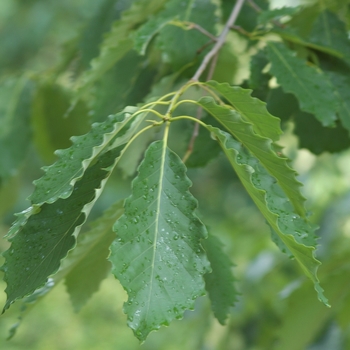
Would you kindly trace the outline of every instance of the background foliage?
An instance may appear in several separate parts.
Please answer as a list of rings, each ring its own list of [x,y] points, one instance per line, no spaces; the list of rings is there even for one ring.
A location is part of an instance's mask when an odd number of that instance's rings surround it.
[[[295,262],[280,252],[272,242],[270,229],[220,149],[206,129],[201,129],[192,154],[186,161],[187,175],[194,184],[190,191],[199,203],[199,217],[204,220],[210,235],[210,246],[221,248],[234,264],[235,288],[239,291],[225,327],[220,325],[227,314],[213,311],[207,296],[196,299],[194,311],[186,311],[183,319],[152,333],[142,347],[146,349],[345,349],[350,348],[349,325],[350,292],[348,280],[350,223],[348,211],[350,198],[349,133],[350,125],[349,102],[349,1],[310,1],[301,3],[258,0],[254,3],[246,1],[218,56],[212,80],[253,89],[253,95],[266,102],[268,111],[281,119],[283,134],[279,143],[299,174],[298,179],[303,183],[302,194],[307,198],[306,207],[312,212],[310,227],[317,227],[317,258],[322,261],[319,279],[332,308],[328,308],[318,301],[314,288]],[[52,152],[72,146],[70,136],[88,133],[91,123],[100,122],[110,133],[119,132],[107,115],[119,113],[126,106],[135,106],[178,89],[192,77],[209,48],[209,38],[190,26],[196,23],[213,35],[219,35],[231,12],[234,1],[149,1],[107,0],[99,2],[88,0],[71,1],[3,0],[0,4],[0,194],[1,231],[5,236],[14,220],[13,214],[28,207],[27,197],[40,202],[42,207],[57,210],[55,220],[60,221],[60,196],[34,192],[33,181],[44,175],[39,167],[51,165],[58,158]],[[131,195],[131,181],[148,145],[162,134],[154,128],[138,138],[125,153],[114,173],[100,170],[98,181],[110,175],[105,189],[93,208],[78,240],[78,246],[62,264],[61,269],[46,286],[22,302],[18,301],[0,318],[2,346],[7,349],[61,349],[140,348],[139,342],[127,327],[122,305],[129,297],[110,273],[111,265],[99,255],[116,238],[109,228],[122,213],[119,201]],[[193,131],[193,123],[186,120],[173,124],[168,146],[181,156],[185,154]],[[208,111],[218,111],[219,107],[196,91],[191,89],[185,97],[198,101]],[[5,343],[11,326],[23,318],[23,323],[14,338]],[[99,159],[105,167],[111,166],[120,149]],[[180,107],[176,113],[196,115],[196,106]],[[223,123],[204,113],[202,121],[217,127]],[[77,170],[88,174],[99,164],[92,161]],[[97,278],[83,281],[84,289],[76,283],[87,271]],[[3,239],[0,244],[1,252],[9,249],[9,243]],[[253,130],[272,139],[268,129]],[[128,126],[133,132],[148,124]],[[75,178],[76,187],[90,185]],[[225,141],[225,137],[211,128],[212,132]],[[3,292],[0,298],[5,305],[7,295]],[[94,144],[96,153],[103,138]],[[89,251],[89,259],[84,259],[84,251]],[[273,240],[284,247],[273,234]],[[72,246],[68,238],[64,246]],[[85,140],[74,138],[75,143]]]

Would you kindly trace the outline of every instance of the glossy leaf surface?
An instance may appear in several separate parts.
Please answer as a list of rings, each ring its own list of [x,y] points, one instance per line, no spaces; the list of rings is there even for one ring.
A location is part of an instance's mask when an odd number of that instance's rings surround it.
[[[110,260],[113,266],[112,271],[119,280],[128,294],[128,300],[124,306],[124,310],[128,317],[128,324],[140,340],[145,340],[148,334],[153,330],[159,329],[161,325],[167,325],[175,318],[181,318],[185,310],[193,308],[195,299],[199,296],[205,294],[203,275],[210,270],[209,263],[199,242],[207,235],[205,227],[193,212],[197,206],[197,202],[188,190],[191,184],[185,173],[186,168],[176,154],[167,148],[164,141],[156,141],[150,145],[146,152],[145,157],[139,168],[139,174],[134,180],[132,186],[132,195],[125,202],[125,214],[115,223],[114,228],[118,238],[112,243]]]
[[[114,163],[119,154],[120,150],[114,150],[105,154],[91,167],[86,171],[82,179],[75,183],[72,195],[66,199],[60,199],[52,204],[43,204],[38,212],[29,217],[25,225],[21,227],[16,235],[11,238],[11,246],[4,254],[6,261],[2,268],[5,273],[7,300],[5,309],[9,307],[12,302],[33,292],[44,284],[49,276],[58,270],[61,259],[65,257],[68,251],[75,246],[75,238],[86,219],[94,203],[98,197],[97,189],[101,188],[103,180],[110,174],[105,169]]]

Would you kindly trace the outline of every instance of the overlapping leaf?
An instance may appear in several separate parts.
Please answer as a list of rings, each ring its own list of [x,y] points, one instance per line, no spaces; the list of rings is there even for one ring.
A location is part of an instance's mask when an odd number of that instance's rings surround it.
[[[110,32],[106,34],[106,35],[100,49],[100,55],[91,61],[91,69],[85,72],[82,77],[80,83],[80,87],[77,93],[77,97],[79,97],[89,89],[93,83],[101,77],[130,50],[133,48],[133,40],[131,37],[131,32],[134,27],[147,20],[149,16],[156,12],[163,6],[164,0],[138,0],[133,2],[132,6],[124,12],[120,20],[117,20],[114,24]]]
[[[0,181],[9,177],[15,174],[20,164],[26,155],[26,151],[30,142],[31,137],[30,120],[30,115],[34,83],[24,77],[17,79],[9,79],[1,82],[0,85],[0,170]]]
[[[315,242],[315,238],[312,226],[303,218],[294,212],[291,204],[276,181],[264,168],[256,158],[247,152],[240,142],[236,141],[227,133],[215,128],[208,126],[208,128],[215,136],[219,142],[232,166],[249,194],[259,209],[285,246],[293,255],[300,265],[304,272],[313,282],[319,298],[323,303],[328,304],[327,300],[324,296],[317,277],[317,272],[320,262],[314,258]]]
[[[197,102],[214,117],[237,139],[259,160],[270,174],[275,177],[283,190],[290,200],[296,211],[301,216],[305,217],[305,210],[303,204],[305,200],[300,191],[301,184],[295,179],[296,172],[288,166],[287,159],[276,154],[276,147],[269,138],[263,137],[254,132],[252,124],[243,120],[240,113],[227,106],[223,106],[217,105],[211,97],[204,97]]]
[[[294,56],[293,52],[288,49],[281,43],[277,43],[269,42],[267,48],[267,53],[271,63],[270,72],[276,77],[278,82],[286,92],[293,93],[297,98],[299,102],[301,110],[314,114],[317,119],[325,126],[333,126],[336,119],[337,102],[334,96],[333,90],[331,85],[321,71],[311,66],[307,65],[306,61]]]
[[[175,318],[181,318],[186,309],[192,309],[196,298],[205,293],[203,275],[209,271],[209,263],[200,244],[200,240],[206,237],[206,230],[204,226],[194,213],[197,203],[188,190],[191,183],[185,173],[185,167],[177,155],[168,149],[164,141],[156,141],[150,145],[139,168],[139,174],[133,181],[132,195],[125,202],[125,214],[116,222],[114,229],[118,238],[112,243],[110,260],[113,266],[112,271],[119,280],[127,292],[129,297],[124,306],[124,310],[128,316],[128,323],[140,340],[145,340],[148,334],[162,325],[167,325]]]
[[[97,199],[99,194],[97,190],[103,186],[104,181],[110,173],[104,169],[113,164],[121,151],[122,147],[105,153],[94,165],[87,169],[83,177],[75,183],[71,196],[65,199],[59,199],[52,204],[44,203],[36,214],[29,217],[25,225],[21,227],[16,235],[10,239],[12,245],[4,254],[6,261],[2,268],[5,273],[7,300],[5,309],[9,307],[12,302],[33,292],[44,284],[49,276],[57,271],[60,265],[60,261],[75,244],[75,237],[86,220],[92,206]]]
[[[138,109],[133,107],[127,107],[124,111],[117,114],[109,116],[105,122],[93,124],[91,131],[85,135],[72,137],[73,144],[69,149],[55,151],[59,158],[53,165],[44,168],[45,172],[44,176],[34,182],[35,186],[35,190],[29,198],[33,204],[49,203],[53,203],[59,198],[66,198],[71,194],[74,185],[77,180],[81,178],[87,168],[102,151],[106,149],[115,138],[120,139],[120,143],[123,143],[131,137],[131,133],[137,125],[137,120],[133,124],[131,120],[132,114]]]
[[[203,241],[203,246],[207,254],[208,260],[210,261],[212,272],[204,275],[206,285],[206,289],[208,292],[212,307],[213,312],[215,316],[222,325],[224,325],[229,313],[231,306],[232,308],[237,300],[237,292],[234,285],[235,279],[231,271],[232,263],[229,258],[224,252],[222,248],[223,244],[213,235],[209,234],[207,239]]]
[[[214,81],[210,81],[204,84],[217,91],[237,110],[245,121],[250,122],[255,133],[272,140],[277,141],[282,133],[280,126],[280,120],[269,113],[266,108],[266,104],[258,99],[251,96],[251,90],[244,89],[224,83],[220,84]]]
[[[101,281],[105,278],[110,270],[111,265],[107,258],[109,254],[109,247],[115,238],[115,234],[112,229],[114,223],[123,213],[122,203],[118,202],[107,210],[104,215],[90,225],[90,229],[78,237],[77,245],[62,262],[60,270],[54,277],[55,281],[62,276],[65,277],[65,283],[75,310],[78,311],[84,306],[87,301],[99,288]]]
[[[350,56],[350,42],[347,31],[345,22],[344,24],[335,13],[326,10],[321,12],[316,20],[313,25],[310,35],[310,41],[316,44],[328,47],[340,53],[342,57],[346,62],[350,63],[349,54]]]
[[[67,148],[71,145],[69,138],[73,135],[80,135],[86,133],[90,129],[88,121],[88,110],[84,103],[80,102],[75,105],[73,109],[69,112],[69,117],[65,116],[70,106],[70,97],[68,91],[65,91],[61,86],[43,82],[36,92],[33,103],[32,114],[32,124],[34,140],[35,145],[40,155],[47,161],[51,162],[55,160],[54,151],[58,149]]]

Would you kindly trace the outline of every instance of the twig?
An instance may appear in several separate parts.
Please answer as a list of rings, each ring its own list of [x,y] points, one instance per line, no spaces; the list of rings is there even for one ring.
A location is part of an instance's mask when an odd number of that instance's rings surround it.
[[[264,11],[252,0],[247,0],[249,4],[255,11],[260,13],[260,12]]]
[[[187,24],[189,29],[195,29],[202,33],[203,34],[208,37],[214,42],[215,42],[219,39],[218,38],[205,29],[199,25],[195,23],[191,22],[184,21],[186,22],[183,23]]]
[[[203,72],[206,68],[213,57],[216,55],[223,45],[225,43],[226,37],[231,27],[235,22],[241,10],[243,4],[245,0],[237,0],[237,1],[232,11],[230,16],[223,29],[220,35],[217,39],[217,41],[213,48],[207,54],[204,58],[201,64],[194,75],[191,80],[196,81],[198,81]]]
[[[199,134],[200,123],[195,123],[192,135],[189,143],[188,148],[183,158],[183,162],[185,163],[192,153],[194,148],[195,141]],[[211,79],[214,73],[216,66],[218,58],[218,51],[215,56],[214,56],[207,76],[207,80]],[[202,114],[203,110],[201,106],[197,108],[196,119],[200,119],[202,118]]]

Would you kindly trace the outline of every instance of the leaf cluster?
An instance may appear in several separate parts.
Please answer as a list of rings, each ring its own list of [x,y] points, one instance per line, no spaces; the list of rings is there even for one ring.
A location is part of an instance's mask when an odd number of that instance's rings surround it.
[[[66,43],[59,62],[35,72],[28,70],[14,72],[10,64],[1,77],[0,98],[0,184],[4,189],[20,170],[28,152],[35,147],[37,156],[44,164],[44,174],[35,182],[29,208],[18,214],[7,235],[10,245],[3,255],[7,299],[4,310],[20,298],[25,305],[38,299],[63,279],[75,309],[80,310],[110,271],[120,282],[129,296],[123,307],[129,326],[140,341],[144,341],[150,332],[183,317],[185,310],[192,310],[198,297],[208,294],[214,316],[224,325],[237,299],[236,280],[232,272],[233,264],[218,236],[210,232],[201,218],[197,200],[190,191],[191,183],[186,168],[202,167],[220,155],[224,157],[271,229],[271,238],[281,251],[294,259],[313,284],[319,300],[329,306],[316,274],[321,262],[315,257],[317,240],[296,173],[278,142],[288,121],[292,123],[300,145],[315,153],[336,152],[349,147],[350,115],[350,92],[348,20],[341,6],[321,1],[311,6],[287,7],[272,10],[266,1],[238,1],[234,6],[228,1],[133,0],[129,2],[106,0],[99,5],[76,38]],[[131,194],[112,205],[86,229],[86,223],[100,196],[113,176],[132,177]]]

